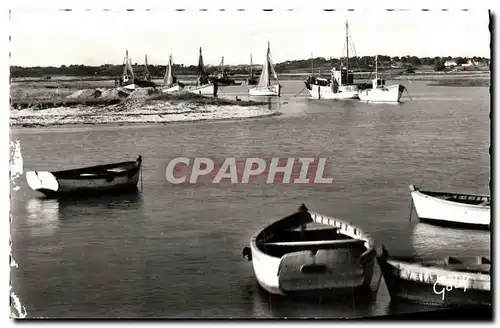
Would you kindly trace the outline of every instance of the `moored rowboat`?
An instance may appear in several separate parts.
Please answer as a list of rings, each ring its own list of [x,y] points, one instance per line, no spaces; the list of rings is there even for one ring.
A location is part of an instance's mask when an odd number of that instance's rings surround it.
[[[382,254],[376,256],[392,301],[399,300],[414,303],[451,308],[456,307],[491,307],[492,296],[491,291],[490,261],[484,257],[479,257],[472,260],[462,260],[452,257],[448,257],[443,260],[420,260],[409,257],[391,257],[386,249],[382,246]]]
[[[311,212],[302,204],[299,211],[268,226],[251,238],[250,247],[244,247],[243,256],[247,256],[252,262],[255,275],[260,286],[271,294],[286,295],[305,294],[309,295],[334,296],[345,292],[350,293],[359,288],[368,287],[372,278],[375,259],[374,241],[371,237],[357,228],[343,221]]]
[[[416,212],[420,220],[440,224],[449,224],[475,226],[485,228],[490,227],[490,196],[482,195],[471,195],[445,192],[427,191],[423,191],[410,184],[411,195]]]
[[[40,192],[48,196],[56,194],[102,192],[128,190],[137,189],[137,184],[140,173],[142,162],[142,156],[138,156],[137,160],[111,164],[95,166],[69,170],[51,172],[39,171],[30,171],[26,173],[26,179],[28,184],[32,190]]]

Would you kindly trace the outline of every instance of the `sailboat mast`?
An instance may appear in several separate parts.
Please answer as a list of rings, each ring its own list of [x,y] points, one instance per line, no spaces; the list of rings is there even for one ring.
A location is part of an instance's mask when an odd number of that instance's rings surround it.
[[[348,73],[349,71],[349,47],[348,30],[348,23],[346,20],[346,69]]]
[[[270,43],[268,40],[268,46],[266,60],[266,64],[268,68],[267,71],[268,77],[267,82],[267,86],[270,86],[270,81],[271,73],[269,57],[270,57]]]
[[[375,58],[375,78],[377,81],[378,77],[378,55],[376,55]]]
[[[252,54],[250,54],[250,77],[253,77],[253,65]]]

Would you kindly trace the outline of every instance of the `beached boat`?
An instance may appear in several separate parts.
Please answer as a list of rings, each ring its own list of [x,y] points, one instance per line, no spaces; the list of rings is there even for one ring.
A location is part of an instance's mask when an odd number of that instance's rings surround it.
[[[472,259],[461,259],[449,257],[440,260],[434,259],[420,259],[413,257],[391,257],[383,245],[382,252],[376,257],[392,301],[402,300],[408,302],[441,307],[491,307],[492,298],[490,269],[491,265],[490,260],[484,257],[479,257]]]
[[[253,63],[252,54],[250,54],[250,65],[249,70],[250,68],[249,76],[246,80],[246,84],[249,85],[255,85],[259,82],[258,81],[254,76],[253,71]]]
[[[210,82],[209,76],[205,69],[202,54],[202,48],[200,47],[199,53],[199,57],[197,77],[197,82],[196,86],[186,86],[184,89],[189,92],[201,95],[212,95],[215,97],[217,96],[218,88],[217,83]]]
[[[131,61],[128,56],[128,51],[127,49],[124,61],[124,71],[120,79],[119,83],[122,88],[130,90],[134,90],[138,88],[157,87],[155,83],[149,80],[137,78],[134,73]],[[146,62],[146,78],[151,78],[147,67],[147,63]],[[147,62],[147,56],[146,59]]]
[[[286,295],[325,295],[334,296],[344,292],[353,292],[353,290],[362,290],[370,284],[372,278],[375,259],[374,241],[370,236],[351,224],[336,219],[312,212],[302,205],[297,212],[278,221],[266,227],[251,238],[250,247],[243,248],[243,256],[252,261],[254,273],[260,286],[271,294]]]
[[[308,77],[304,82],[310,94],[313,99],[358,99],[358,93],[360,89],[358,85],[354,84],[354,79],[353,72],[349,70],[349,31],[348,24],[346,21],[346,50],[347,48],[345,66],[342,66],[339,71],[334,68],[331,71],[331,78],[327,79],[313,76]]]
[[[265,60],[261,74],[258,82],[255,87],[249,89],[249,95],[254,96],[280,96],[282,86],[281,86],[279,82],[278,77],[274,69],[270,49],[270,44],[268,41],[268,47]],[[271,79],[273,76],[276,81],[274,84],[271,84]]]
[[[234,79],[230,78],[224,68],[224,57],[222,57],[221,62],[219,66],[219,68],[214,77],[211,77],[210,80],[211,82],[216,83],[220,86],[239,85],[241,85],[241,83],[237,83]]]
[[[162,92],[166,93],[170,93],[180,91],[184,88],[184,84],[178,82],[177,78],[173,73],[173,62],[172,55],[169,55],[169,60],[164,78],[163,87]]]
[[[359,92],[359,100],[366,102],[396,103],[400,102],[402,95],[406,88],[402,85],[399,84],[387,85],[385,80],[378,77],[378,55],[375,58],[375,77],[372,81],[372,88],[366,89]]]
[[[482,195],[473,195],[444,192],[430,191],[423,191],[410,184],[411,195],[415,210],[420,220],[424,222],[453,225],[464,225],[485,228],[489,228],[491,219],[490,208],[490,196]]]
[[[104,192],[108,193],[114,191],[131,190],[137,188],[137,184],[140,173],[142,162],[142,156],[140,156],[134,161],[122,162],[61,171],[50,172],[42,171],[32,171],[26,172],[26,179],[29,186],[32,190],[40,192],[48,196],[56,194]]]

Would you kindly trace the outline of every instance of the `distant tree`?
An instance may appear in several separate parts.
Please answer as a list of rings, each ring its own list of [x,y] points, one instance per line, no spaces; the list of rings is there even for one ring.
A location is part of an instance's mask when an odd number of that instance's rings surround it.
[[[445,60],[440,58],[439,59],[435,59],[433,64],[435,72],[436,71],[441,71],[445,69]]]
[[[401,59],[397,56],[395,56],[390,59],[394,62],[399,62],[400,60]]]
[[[421,62],[419,58],[415,56],[411,56],[409,59],[410,64],[414,66],[420,66],[421,64]]]
[[[455,61],[457,64],[459,66],[463,64],[466,64],[468,62],[466,58],[458,57],[455,60]]]

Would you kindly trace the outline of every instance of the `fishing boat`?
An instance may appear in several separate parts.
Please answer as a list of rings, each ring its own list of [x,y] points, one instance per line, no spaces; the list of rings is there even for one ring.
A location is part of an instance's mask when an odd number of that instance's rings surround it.
[[[482,195],[474,195],[444,192],[419,190],[416,186],[410,184],[411,197],[416,213],[421,221],[431,223],[486,228],[490,228],[490,196]]]
[[[185,86],[185,90],[191,93],[202,95],[213,95],[215,98],[217,95],[218,87],[217,83],[210,82],[209,76],[205,69],[203,59],[202,53],[202,49],[200,46],[199,53],[199,57],[197,77],[197,81],[196,86]]]
[[[259,82],[258,81],[254,76],[253,71],[253,63],[252,54],[250,54],[250,64],[249,71],[250,69],[249,76],[246,80],[246,84],[249,85],[255,85]]]
[[[399,103],[403,93],[406,89],[404,86],[399,84],[387,85],[385,80],[378,77],[378,55],[375,58],[375,77],[372,81],[372,88],[366,89],[359,92],[359,98],[361,101],[368,102],[397,103]]]
[[[223,85],[223,86],[236,85],[241,85],[241,83],[237,83],[234,79],[230,78],[224,68],[224,57],[222,57],[221,62],[219,66],[219,68],[215,75],[215,77],[210,78],[211,82],[216,83],[220,86]]]
[[[450,308],[463,307],[491,307],[492,298],[490,269],[492,264],[489,259],[484,257],[479,257],[472,259],[461,259],[453,257],[447,257],[443,259],[421,259],[409,256],[390,256],[387,250],[382,245],[382,252],[376,257],[392,301],[400,300],[412,303]]]
[[[346,55],[345,66],[341,66],[339,71],[334,67],[331,71],[331,77],[327,79],[313,76],[309,76],[304,82],[310,94],[313,99],[359,99],[358,94],[360,89],[358,85],[354,83],[354,76],[352,70],[349,70],[349,29],[348,22],[346,22]]]
[[[178,82],[177,77],[173,75],[173,61],[172,56],[170,53],[169,60],[164,78],[163,87],[162,92],[166,93],[170,93],[182,90],[184,88],[184,84]]]
[[[372,278],[375,260],[375,251],[373,238],[349,223],[309,211],[303,203],[297,212],[273,223],[254,235],[250,241],[250,247],[244,247],[242,255],[252,262],[254,273],[259,284],[263,289],[272,294],[283,295],[325,295],[334,296],[346,292],[350,293],[356,290],[364,290],[370,283]]]
[[[29,186],[32,190],[40,192],[48,196],[52,196],[56,194],[104,192],[108,193],[113,191],[132,190],[136,188],[141,169],[142,161],[142,156],[140,156],[134,161],[122,162],[61,171],[48,172],[44,171],[30,171],[26,173],[26,179]]]
[[[131,90],[135,90],[137,88],[155,87],[156,85],[155,83],[149,80],[144,79],[140,79],[135,76],[132,65],[131,60],[128,56],[128,51],[127,49],[124,61],[124,71],[121,77],[119,82],[121,87],[125,89]],[[146,58],[146,78],[151,78],[147,67],[147,56]]]
[[[249,95],[254,96],[280,96],[282,86],[281,86],[279,82],[278,77],[274,69],[270,49],[270,44],[268,41],[268,47],[265,60],[261,74],[258,82],[255,87],[249,89]],[[271,84],[271,79],[273,76],[276,81],[276,84]]]

